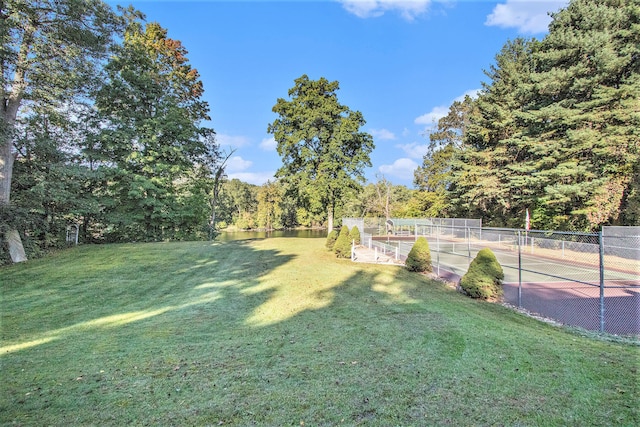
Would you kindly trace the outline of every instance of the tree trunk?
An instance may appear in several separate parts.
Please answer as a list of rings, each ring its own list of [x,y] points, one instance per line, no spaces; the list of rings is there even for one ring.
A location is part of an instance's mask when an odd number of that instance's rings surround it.
[[[9,132],[1,136],[3,136],[2,144],[0,148],[0,205],[9,205],[12,173],[13,173],[14,155],[12,152],[12,139],[8,136]]]
[[[13,152],[13,131],[18,112],[26,87],[26,80],[25,75],[27,68],[28,56],[33,38],[33,28],[29,27],[26,31],[18,55],[16,68],[10,92],[6,92],[4,85],[2,89],[1,110],[0,137],[0,205],[8,206],[10,202],[10,192],[15,156]],[[11,258],[14,263],[27,260],[18,230],[10,230],[3,236],[8,245]],[[3,68],[4,73],[4,59]]]
[[[215,171],[214,175],[213,196],[211,200],[210,198],[211,213],[209,229],[209,238],[211,241],[215,237],[216,229],[216,210],[220,187],[224,178],[224,173],[226,166],[227,162],[236,149],[232,149]]]
[[[330,204],[327,211],[327,225],[328,233],[330,233],[333,229],[334,216],[333,215],[333,208]]]
[[[9,206],[10,197],[11,179],[13,170],[13,166],[15,158],[12,152],[12,141],[7,132],[2,136],[4,137],[0,149],[0,205],[5,206]],[[16,263],[26,261],[27,259],[21,240],[20,236],[17,230],[11,228],[3,237],[7,244],[12,262]]]
[[[12,153],[13,144],[11,136],[11,132],[12,126],[15,121],[15,115],[7,120],[6,114],[14,114],[12,107],[10,103],[5,103],[2,113],[3,113],[0,135],[0,205],[5,206],[9,206],[10,198],[11,183],[15,158],[13,151]],[[27,259],[18,231],[11,229],[3,237],[7,243],[12,262],[16,263],[28,260]]]

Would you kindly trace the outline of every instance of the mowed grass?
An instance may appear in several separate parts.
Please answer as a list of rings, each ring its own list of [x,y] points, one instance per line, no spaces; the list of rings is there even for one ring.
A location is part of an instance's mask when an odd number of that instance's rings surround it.
[[[386,426],[471,425],[540,426],[639,425],[638,373],[640,352],[636,345],[592,339],[517,314],[499,305],[471,300],[438,282],[399,267],[356,264],[336,258],[324,249],[324,239],[273,238],[219,243],[203,242],[85,246],[58,253],[51,257],[1,269],[0,416],[3,425],[156,425],[193,426],[216,425],[317,426],[346,425]]]

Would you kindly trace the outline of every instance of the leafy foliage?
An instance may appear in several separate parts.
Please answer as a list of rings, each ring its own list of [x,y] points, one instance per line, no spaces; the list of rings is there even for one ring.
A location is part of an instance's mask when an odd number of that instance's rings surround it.
[[[467,272],[460,280],[460,286],[464,292],[473,298],[491,299],[496,298],[502,295],[502,281],[504,278],[504,273],[501,266],[492,251],[488,248],[482,248],[471,263]]]
[[[32,115],[42,117],[45,110],[49,112],[73,105],[90,91],[99,80],[101,63],[108,54],[114,37],[122,30],[122,20],[102,1],[81,2],[67,1],[35,0],[31,1],[4,1],[0,3],[0,13],[2,24],[0,28],[0,97],[2,104],[0,111],[0,205],[9,205],[14,184],[14,164],[27,154],[18,149],[19,142],[15,138],[21,125]]]
[[[329,250],[333,250],[337,239],[338,239],[339,233],[336,229],[329,231],[326,241],[325,245]]]
[[[272,111],[280,116],[268,126],[268,132],[273,134],[277,144],[277,150],[283,161],[283,166],[278,170],[276,175],[288,184],[290,193],[295,195],[299,204],[312,213],[325,212],[329,230],[333,228],[333,218],[336,207],[343,204],[343,195],[351,189],[357,188],[364,179],[363,172],[364,167],[371,166],[369,155],[374,147],[372,136],[359,130],[366,122],[359,111],[353,111],[338,102],[336,91],[340,88],[337,81],[330,82],[324,78],[314,81],[304,75],[295,80],[295,86],[288,92],[290,100],[279,98]]]
[[[186,204],[179,198],[178,184],[194,176],[195,165],[210,166],[216,161],[217,153],[212,130],[200,127],[199,122],[208,119],[208,105],[200,99],[203,89],[197,71],[188,65],[185,49],[180,42],[166,37],[166,30],[155,23],[147,24],[144,30],[134,15],[128,15],[129,20],[123,43],[106,67],[108,79],[96,94],[98,117],[102,125],[91,152],[109,177],[104,189],[115,202],[105,210],[105,218],[112,226],[108,236],[112,240],[156,240],[176,237],[176,231],[184,232],[184,219],[190,217],[195,199]],[[194,231],[202,226],[205,220],[188,223],[188,228]],[[195,206],[197,211],[207,211],[207,197],[200,201],[202,207]]]
[[[405,264],[406,268],[410,271],[417,272],[431,272],[432,268],[430,248],[427,239],[421,236],[417,238],[408,255]]]
[[[359,228],[355,225],[351,230],[349,234],[349,239],[357,245],[361,244],[361,236]]]
[[[282,218],[283,214],[282,207],[283,195],[282,188],[276,183],[272,182],[268,182],[258,189],[257,198],[258,202],[257,215],[257,223],[258,227],[268,230],[279,229],[283,227]]]
[[[542,41],[521,39],[509,41],[496,56],[495,64],[485,73],[490,79],[473,102],[453,103],[448,116],[439,121],[437,131],[431,134],[432,149],[416,173],[416,184],[425,192],[436,192],[445,187],[446,206],[450,216],[479,217],[488,225],[522,227],[525,209],[532,211],[532,223],[538,228],[580,230],[592,230],[604,225],[638,225],[638,190],[637,173],[640,156],[637,147],[639,122],[637,102],[640,97],[640,8],[637,2],[622,0],[572,0],[567,7],[554,15],[548,35]]]
[[[351,248],[350,231],[347,225],[342,225],[341,229],[337,239],[334,245],[333,249],[335,253],[338,258],[351,258]]]

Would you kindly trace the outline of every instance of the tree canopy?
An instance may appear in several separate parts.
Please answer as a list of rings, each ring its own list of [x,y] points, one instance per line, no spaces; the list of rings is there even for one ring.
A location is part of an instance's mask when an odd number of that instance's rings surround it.
[[[541,41],[520,39],[509,41],[497,55],[495,63],[486,73],[489,78],[471,107],[464,111],[464,133],[458,125],[452,134],[452,119],[461,109],[454,103],[447,118],[441,119],[431,140],[446,141],[430,152],[416,175],[416,183],[427,190],[446,187],[446,211],[452,216],[482,217],[484,224],[519,227],[523,226],[524,211],[532,211],[532,225],[537,228],[577,230],[592,230],[604,225],[636,225],[640,223],[639,152],[640,100],[640,4],[629,0],[573,0],[566,8],[554,14],[548,35]]]
[[[41,0],[5,0],[0,3],[0,38],[1,42],[0,59],[1,73],[0,98],[2,102],[0,110],[0,209],[4,211],[3,217],[11,217],[13,224],[3,221],[4,231],[11,230],[23,219],[18,210],[10,206],[14,164],[19,154],[16,149],[16,122],[21,118],[48,108],[62,106],[70,103],[90,90],[100,72],[100,62],[109,51],[114,37],[122,29],[122,20],[103,2],[98,0],[88,2]],[[11,241],[9,249],[15,261],[14,250]],[[19,239],[16,243],[21,247]]]
[[[189,62],[187,49],[157,22],[146,23],[142,14],[132,8],[115,11],[101,1],[0,0],[0,60],[2,67],[2,102],[0,128],[0,235],[11,244],[0,246],[3,263],[8,249],[22,247],[21,234],[28,254],[63,245],[68,224],[80,227],[80,241],[90,242],[206,238],[214,221],[240,228],[277,228],[326,225],[333,229],[334,216],[414,217],[419,216],[482,217],[485,225],[523,227],[526,210],[531,212],[531,226],[539,229],[594,230],[603,225],[640,225],[640,4],[633,0],[575,0],[552,16],[549,32],[542,40],[519,38],[507,42],[497,54],[478,95],[454,102],[429,136],[429,149],[415,175],[415,191],[381,178],[364,186],[364,168],[371,166],[372,136],[362,131],[364,116],[338,101],[339,82],[301,76],[272,109],[278,116],[266,129],[274,135],[282,162],[276,179],[260,187],[224,177],[224,163],[209,122],[209,107],[202,97],[204,88],[198,72]]]
[[[212,139],[213,130],[201,126],[201,122],[208,119],[208,105],[201,99],[203,88],[197,70],[188,65],[187,52],[180,42],[167,37],[167,31],[156,23],[150,23],[143,27],[136,16],[128,15],[129,22],[124,35],[124,41],[106,66],[107,79],[96,93],[97,115],[101,129],[88,153],[101,162],[110,181],[104,189],[113,202],[105,213],[115,221],[114,233],[129,238],[139,234],[146,240],[168,238],[190,214],[191,203],[182,204],[176,189],[196,166],[206,167],[214,164],[218,156],[217,149]]]
[[[288,183],[290,188],[306,208],[312,212],[325,212],[329,229],[333,229],[333,218],[336,206],[343,203],[342,197],[351,189],[358,188],[364,181],[364,168],[371,165],[369,155],[374,148],[373,137],[359,129],[366,123],[361,113],[339,103],[336,92],[340,88],[337,81],[330,82],[326,79],[312,80],[305,75],[295,80],[295,86],[288,91],[289,99],[279,98],[273,110],[279,117],[268,126],[268,132],[273,134],[277,144],[277,150],[284,164],[277,172],[276,176]]]

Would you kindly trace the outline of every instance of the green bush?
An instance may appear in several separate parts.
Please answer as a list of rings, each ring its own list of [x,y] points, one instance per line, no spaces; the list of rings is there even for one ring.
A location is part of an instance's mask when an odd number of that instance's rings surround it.
[[[423,237],[418,237],[409,253],[405,263],[406,267],[409,271],[420,272],[431,272],[432,270],[430,248],[427,240]]]
[[[502,295],[502,281],[504,278],[504,273],[502,268],[492,251],[488,248],[484,248],[478,252],[475,258],[471,263],[467,272],[460,280],[460,286],[465,293],[474,298],[492,299]]]
[[[329,250],[333,250],[335,244],[339,234],[337,230],[334,229],[329,232],[325,245]]]
[[[361,242],[361,237],[359,229],[357,226],[354,226],[352,230],[350,232],[350,237],[351,241],[354,241],[356,245],[359,245]]]
[[[346,225],[342,226],[342,227],[334,246],[334,251],[338,258],[351,258],[351,240],[349,234],[349,229]]]

